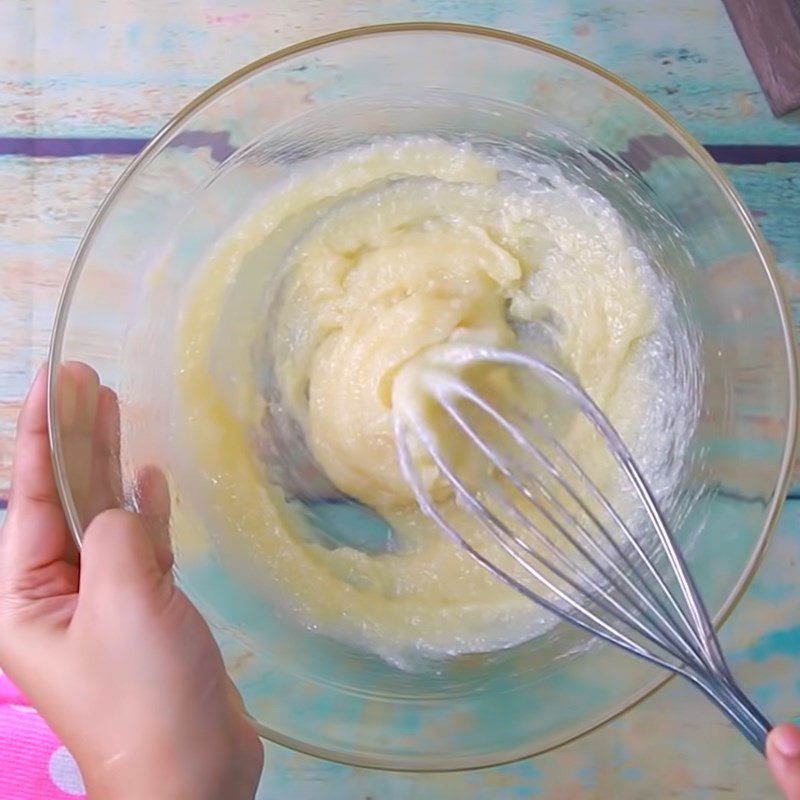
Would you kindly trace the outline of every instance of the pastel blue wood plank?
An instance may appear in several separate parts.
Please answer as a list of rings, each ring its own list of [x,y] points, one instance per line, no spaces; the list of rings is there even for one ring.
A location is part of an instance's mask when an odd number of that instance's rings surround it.
[[[620,74],[659,101],[704,142],[778,142],[800,144],[800,113],[774,121],[722,6],[718,0],[657,0],[635,4],[627,0],[510,0],[500,1],[447,0],[433,4],[422,0],[380,0],[352,3],[312,0],[304,5],[265,4],[259,0],[236,0],[223,6],[197,1],[144,6],[131,0],[97,4],[72,2],[34,6],[35,40],[18,37],[19,23],[1,27],[0,48],[13,47],[20,55],[7,67],[5,84],[0,89],[0,134],[13,135],[35,132],[45,135],[151,135],[185,102],[230,71],[279,47],[340,28],[379,22],[407,20],[451,20],[507,28],[568,48]],[[14,110],[31,86],[36,89],[36,121]]]
[[[795,323],[796,340],[800,342],[800,163],[726,167],[725,172],[755,217],[770,247],[781,270],[782,284],[792,309]],[[800,460],[795,465],[794,481],[790,491],[795,495],[800,494]]]
[[[800,276],[800,162],[781,164],[725,166],[724,171],[755,217],[773,251],[780,268]],[[800,285],[793,282],[786,287],[796,294],[800,294]],[[800,303],[800,295],[793,300]]]

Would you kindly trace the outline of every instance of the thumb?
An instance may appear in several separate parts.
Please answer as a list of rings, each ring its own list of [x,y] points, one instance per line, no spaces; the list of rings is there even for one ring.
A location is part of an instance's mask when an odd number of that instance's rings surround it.
[[[792,725],[784,723],[773,729],[768,738],[766,753],[771,771],[776,782],[788,800],[800,800],[800,729]]]
[[[106,589],[116,592],[127,587],[139,594],[147,594],[160,590],[171,578],[171,574],[162,568],[155,543],[137,514],[119,509],[113,509],[100,513],[86,529],[81,554],[80,591],[98,592],[103,593]]]

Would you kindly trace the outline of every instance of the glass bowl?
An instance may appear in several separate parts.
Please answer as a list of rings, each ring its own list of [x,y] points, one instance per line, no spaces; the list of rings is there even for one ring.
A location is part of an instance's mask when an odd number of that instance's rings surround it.
[[[308,156],[377,135],[401,132],[501,140],[534,149],[603,191],[616,191],[613,201],[673,288],[680,317],[695,332],[697,423],[687,448],[678,498],[667,510],[717,625],[725,619],[753,576],[787,489],[796,437],[796,360],[790,319],[770,253],[751,217],[709,154],[660,108],[617,77],[565,51],[513,34],[451,24],[394,24],[341,32],[278,51],[234,73],[179,112],[131,164],[100,208],[78,250],[58,310],[50,357],[50,419],[56,478],[77,541],[93,513],[80,501],[81,462],[65,443],[55,394],[58,365],[70,360],[86,361],[119,394],[122,414],[122,503],[135,506],[134,475],[147,462],[169,470],[181,453],[170,452],[175,353],[168,340],[183,292],[204,256],[251,208],[262,187]],[[564,623],[531,642],[507,650],[452,658],[421,672],[407,672],[294,623],[272,608],[233,569],[224,545],[204,523],[177,526],[189,486],[173,486],[172,518],[178,581],[208,620],[261,735],[270,740],[323,758],[393,770],[453,770],[494,765],[543,752],[582,735],[641,701],[667,677],[608,647],[592,644]],[[599,174],[615,174],[614,183],[603,186]]]

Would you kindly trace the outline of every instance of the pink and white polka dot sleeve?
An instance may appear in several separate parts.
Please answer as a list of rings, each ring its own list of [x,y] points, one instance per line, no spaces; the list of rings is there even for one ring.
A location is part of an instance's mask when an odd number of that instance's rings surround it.
[[[0,670],[0,799],[5,800],[73,800],[86,797],[84,786],[77,765],[68,750],[63,746],[21,693]]]

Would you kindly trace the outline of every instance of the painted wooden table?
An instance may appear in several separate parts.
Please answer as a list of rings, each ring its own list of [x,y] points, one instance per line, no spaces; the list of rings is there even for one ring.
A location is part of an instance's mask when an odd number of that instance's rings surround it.
[[[95,208],[129,160],[178,107],[226,73],[282,45],[339,28],[384,21],[446,19],[507,28],[566,47],[614,71],[652,95],[713,152],[756,215],[777,256],[796,313],[800,313],[800,113],[773,119],[719,0],[308,0],[304,3],[256,0],[0,0],[0,515],[7,495],[13,426],[22,395],[37,364],[44,359],[57,296],[75,248]],[[682,797],[698,800],[776,797],[761,762],[709,707],[683,686],[673,683],[620,720],[570,746],[534,760],[494,770],[447,776],[397,776],[344,768],[271,747],[260,796],[298,800],[376,800],[468,798],[499,800],[528,797],[631,800]],[[796,588],[800,550],[800,493],[793,492],[760,575],[724,630],[724,638],[741,679],[776,718],[800,715],[800,593]]]

